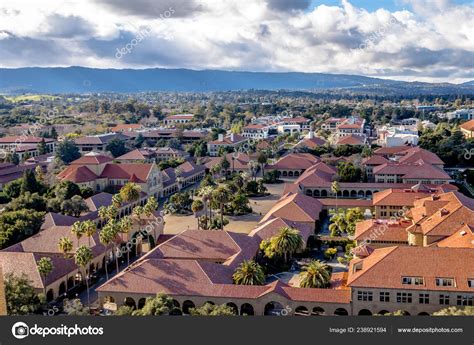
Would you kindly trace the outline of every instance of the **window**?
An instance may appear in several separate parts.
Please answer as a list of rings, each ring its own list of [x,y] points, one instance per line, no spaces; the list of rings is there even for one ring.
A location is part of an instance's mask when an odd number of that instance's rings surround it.
[[[424,279],[421,277],[402,277],[402,284],[407,285],[424,285]]]
[[[358,300],[361,301],[372,301],[373,299],[373,293],[368,291],[358,291]]]
[[[412,293],[400,292],[398,292],[397,295],[397,303],[412,303]]]
[[[380,292],[380,302],[390,302],[390,293],[388,292]]]
[[[436,285],[439,286],[449,286],[447,287],[455,286],[454,283],[454,279],[452,278],[436,278]]]
[[[474,297],[472,296],[462,295],[458,295],[457,298],[457,305],[460,306],[473,306],[473,301]]]
[[[429,304],[429,294],[427,293],[420,293],[419,296],[419,303],[422,304]]]
[[[414,284],[417,285],[424,285],[424,279],[421,277],[416,277],[414,280]]]
[[[410,277],[402,277],[402,284],[407,285],[411,285],[412,283],[412,278]]]
[[[474,288],[474,278],[471,279],[470,277],[468,280],[468,285],[470,288]]]
[[[439,304],[444,305],[449,305],[450,302],[448,301],[450,300],[449,295],[447,295],[441,294],[439,297]]]

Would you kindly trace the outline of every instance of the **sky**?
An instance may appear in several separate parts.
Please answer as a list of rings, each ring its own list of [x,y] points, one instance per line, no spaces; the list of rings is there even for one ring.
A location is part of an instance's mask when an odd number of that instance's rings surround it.
[[[63,66],[80,66],[100,68],[146,68],[150,67],[284,72],[314,72],[363,75],[411,81],[446,82],[460,83],[474,79],[474,2],[462,0],[232,0],[32,0],[0,0],[0,67]]]

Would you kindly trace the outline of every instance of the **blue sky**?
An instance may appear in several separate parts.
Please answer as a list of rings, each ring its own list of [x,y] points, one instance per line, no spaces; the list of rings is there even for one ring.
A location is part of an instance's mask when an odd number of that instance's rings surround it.
[[[391,11],[403,10],[404,9],[410,10],[411,6],[406,1],[400,0],[351,0],[350,2],[355,6],[367,9],[369,11],[373,11],[382,8]],[[338,0],[313,0],[312,8],[322,4],[329,5],[340,5],[342,1]],[[473,4],[473,0],[452,0],[451,3],[456,4]]]

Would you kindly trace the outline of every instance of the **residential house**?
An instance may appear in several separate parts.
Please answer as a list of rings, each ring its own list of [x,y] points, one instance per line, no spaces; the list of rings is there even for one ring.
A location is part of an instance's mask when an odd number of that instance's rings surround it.
[[[219,149],[231,148],[235,150],[241,146],[248,142],[248,138],[246,138],[237,134],[232,133],[226,136],[222,135],[224,134],[219,134],[217,140],[210,141],[207,146],[209,156],[219,156]]]
[[[471,120],[466,122],[460,125],[461,132],[463,133],[466,138],[470,139],[474,138],[474,119]]]

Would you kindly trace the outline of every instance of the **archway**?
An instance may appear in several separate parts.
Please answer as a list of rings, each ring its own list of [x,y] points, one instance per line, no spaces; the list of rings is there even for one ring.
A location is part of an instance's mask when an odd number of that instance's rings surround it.
[[[126,306],[130,307],[134,309],[136,309],[136,304],[133,298],[129,297],[126,297],[123,304]]]
[[[144,307],[144,306],[146,302],[146,298],[140,298],[138,301],[138,307],[136,308],[141,309]]]
[[[334,313],[334,315],[341,316],[347,316],[348,314],[347,310],[343,308],[337,308]]]
[[[310,313],[308,309],[304,306],[300,306],[295,309],[295,316],[309,316]]]
[[[306,193],[307,196],[311,196],[312,198],[313,194],[311,190],[307,190]]]
[[[238,316],[239,312],[237,305],[231,302],[230,302],[226,304],[228,307],[232,308],[233,311],[236,316],[237,314]]]
[[[363,190],[359,190],[358,195],[359,198],[364,198],[365,196],[365,194]]]
[[[191,301],[189,300],[187,300],[183,302],[183,304],[182,308],[183,314],[190,314],[190,309],[195,308],[195,304]]]
[[[294,176],[297,177],[301,174],[297,171],[295,171]]]
[[[104,299],[104,303],[115,303],[115,299],[111,296],[105,296]]]
[[[401,313],[402,316],[410,316],[411,314],[409,312],[405,311],[402,310]]]
[[[422,312],[418,313],[418,316],[429,316],[430,314],[426,312]]]
[[[326,190],[322,190],[321,193],[321,197],[327,197],[327,191]]]
[[[372,193],[369,189],[369,191],[366,191],[366,196],[367,198],[372,197]]]
[[[281,316],[282,314],[283,307],[279,302],[275,302],[274,301],[270,302],[265,305],[264,314],[264,315]]]
[[[243,305],[242,303],[240,314],[243,315],[247,315],[251,316],[255,315],[254,309],[252,305],[248,303],[244,303]]]
[[[350,193],[350,197],[353,198],[357,197],[357,192],[354,190],[353,189]]]
[[[363,309],[359,311],[358,315],[361,316],[371,316],[372,314],[370,310],[366,309]]]
[[[320,195],[320,191],[318,190],[314,190],[313,194],[315,198],[316,197],[319,197]]]
[[[289,171],[288,173],[288,177],[293,177],[293,171]]]
[[[282,176],[287,177],[285,176],[289,176],[288,175],[286,171],[283,171],[282,174]]]
[[[314,307],[312,311],[312,315],[325,315],[325,310],[323,308],[319,307]]]
[[[344,190],[343,193],[342,192],[344,198],[348,198],[349,196],[350,195],[348,190]]]
[[[215,305],[215,303],[211,301],[207,301],[207,302],[204,303],[206,304]]]
[[[58,295],[60,296],[65,294],[66,292],[66,282],[61,282],[61,284],[59,286]]]
[[[382,310],[378,312],[378,315],[384,315],[389,314],[389,311],[385,310]]]
[[[46,301],[49,302],[53,300],[54,298],[54,291],[51,289],[49,289],[46,294]]]

